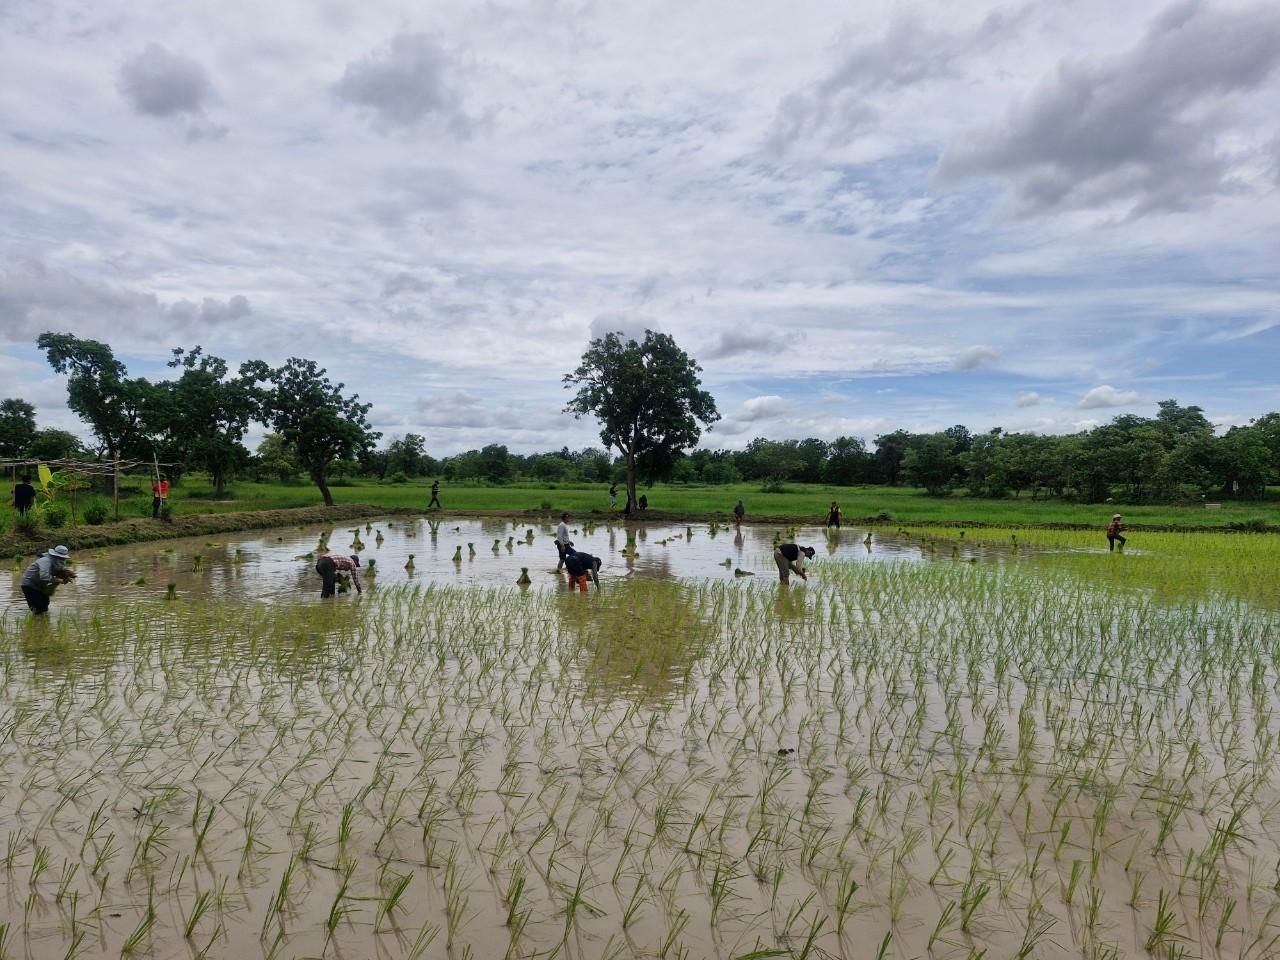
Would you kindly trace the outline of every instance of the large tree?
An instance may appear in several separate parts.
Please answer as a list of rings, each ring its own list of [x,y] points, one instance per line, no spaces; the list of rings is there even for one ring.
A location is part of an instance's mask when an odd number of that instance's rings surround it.
[[[223,359],[203,352],[199,345],[188,351],[176,347],[169,365],[182,371],[178,378],[159,385],[148,419],[162,441],[161,458],[183,465],[186,469],[202,469],[208,472],[217,496],[225,495],[227,481],[237,467],[247,461],[248,453],[242,442],[257,407],[254,383],[244,376],[228,377],[228,366]]]
[[[25,400],[9,398],[0,402],[0,457],[15,458],[26,456],[37,431],[34,407]]]
[[[591,341],[578,368],[563,378],[566,387],[578,390],[565,409],[576,417],[592,415],[600,421],[602,443],[619,451],[625,462],[628,509],[636,503],[637,462],[642,458],[669,458],[695,444],[701,435],[701,425],[709,426],[720,418],[712,394],[701,389],[700,366],[679,347],[670,335],[647,330],[642,342],[613,333]]]
[[[291,358],[282,366],[273,369],[261,361],[252,361],[241,365],[240,373],[247,383],[262,384],[257,390],[261,419],[291,447],[299,462],[319,489],[327,507],[334,503],[327,479],[336,461],[355,459],[372,446],[382,434],[372,430],[367,417],[371,404],[361,404],[357,395],[343,396],[344,383],[331,383],[324,370],[311,360]]]
[[[151,453],[144,425],[146,407],[154,398],[154,387],[144,378],[130,379],[124,364],[117,360],[108,344],[79,338],[72,334],[46,332],[38,337],[37,346],[44,351],[55,372],[68,374],[68,406],[89,425],[100,444],[100,452],[111,458],[130,455],[149,458]]]

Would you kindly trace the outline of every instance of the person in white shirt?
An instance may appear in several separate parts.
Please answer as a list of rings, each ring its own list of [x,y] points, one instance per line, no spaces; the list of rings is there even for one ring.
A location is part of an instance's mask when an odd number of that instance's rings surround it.
[[[566,548],[570,547],[569,530],[567,523],[569,516],[567,512],[562,514],[561,520],[556,529],[555,541],[559,557],[559,561],[557,567],[557,571],[563,569],[565,562]]]

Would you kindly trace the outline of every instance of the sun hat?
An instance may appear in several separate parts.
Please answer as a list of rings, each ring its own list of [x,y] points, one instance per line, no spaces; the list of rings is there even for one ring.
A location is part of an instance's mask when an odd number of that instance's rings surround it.
[[[63,545],[57,545],[49,551],[50,555],[64,559],[68,559],[70,556],[70,552],[67,546]]]
[[[1113,519],[1121,519],[1121,514],[1117,513],[1118,514],[1113,515]]]

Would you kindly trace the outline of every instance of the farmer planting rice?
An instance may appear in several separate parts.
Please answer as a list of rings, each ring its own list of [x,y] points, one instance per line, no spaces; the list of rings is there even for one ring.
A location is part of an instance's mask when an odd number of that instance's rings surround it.
[[[1123,536],[1122,532],[1124,528],[1122,522],[1122,515],[1117,513],[1113,517],[1107,528],[1106,534],[1109,546],[1109,551],[1115,551],[1117,541],[1122,551],[1128,539]]]
[[[807,575],[804,568],[807,559],[812,559],[817,551],[811,547],[801,547],[794,543],[782,543],[774,551],[774,558],[779,570],[780,582],[788,585],[793,572],[807,581]]]
[[[322,579],[322,599],[334,597],[336,590],[337,576],[339,572],[349,574],[353,585],[358,594],[362,593],[362,586],[359,579],[358,570],[360,563],[360,557],[354,554],[347,556],[336,554],[325,554],[318,559],[315,569]]]
[[[67,567],[70,556],[68,546],[59,545],[41,555],[26,568],[19,585],[29,607],[34,615],[41,616],[47,613],[51,599],[58,586],[69,581],[75,577],[75,573]]]
[[[595,583],[598,591],[599,587],[598,572],[602,564],[601,559],[585,552],[576,551],[570,546],[565,551],[564,562],[569,575],[569,588],[572,593],[576,585],[584,595],[588,590],[588,579]]]

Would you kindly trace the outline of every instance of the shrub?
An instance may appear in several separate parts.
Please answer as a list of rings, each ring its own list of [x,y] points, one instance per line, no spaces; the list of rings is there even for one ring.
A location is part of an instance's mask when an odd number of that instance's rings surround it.
[[[14,520],[14,532],[22,536],[29,537],[33,537],[39,532],[39,519],[35,510],[30,510],[23,514],[19,514],[15,513]]]
[[[552,503],[548,500],[542,500],[540,507],[543,511],[551,511],[553,507]]]
[[[881,510],[877,515],[877,519],[881,521],[889,521],[893,519],[890,512]]]
[[[67,522],[69,515],[68,508],[59,503],[50,503],[43,506],[42,511],[43,515],[42,519],[45,526],[51,530],[62,528]]]
[[[396,471],[387,477],[387,482],[394,484],[404,484],[409,482],[409,478],[404,471]]]
[[[1257,532],[1266,532],[1268,528],[1268,523],[1265,517],[1255,517],[1239,521],[1232,521],[1227,525],[1230,529],[1238,531]]]
[[[171,507],[169,501],[162,502],[159,513],[159,519],[164,522],[172,522],[173,516]]]
[[[93,500],[84,508],[84,519],[87,524],[92,525],[100,525],[104,523],[108,517],[110,512],[106,503],[101,500]]]

